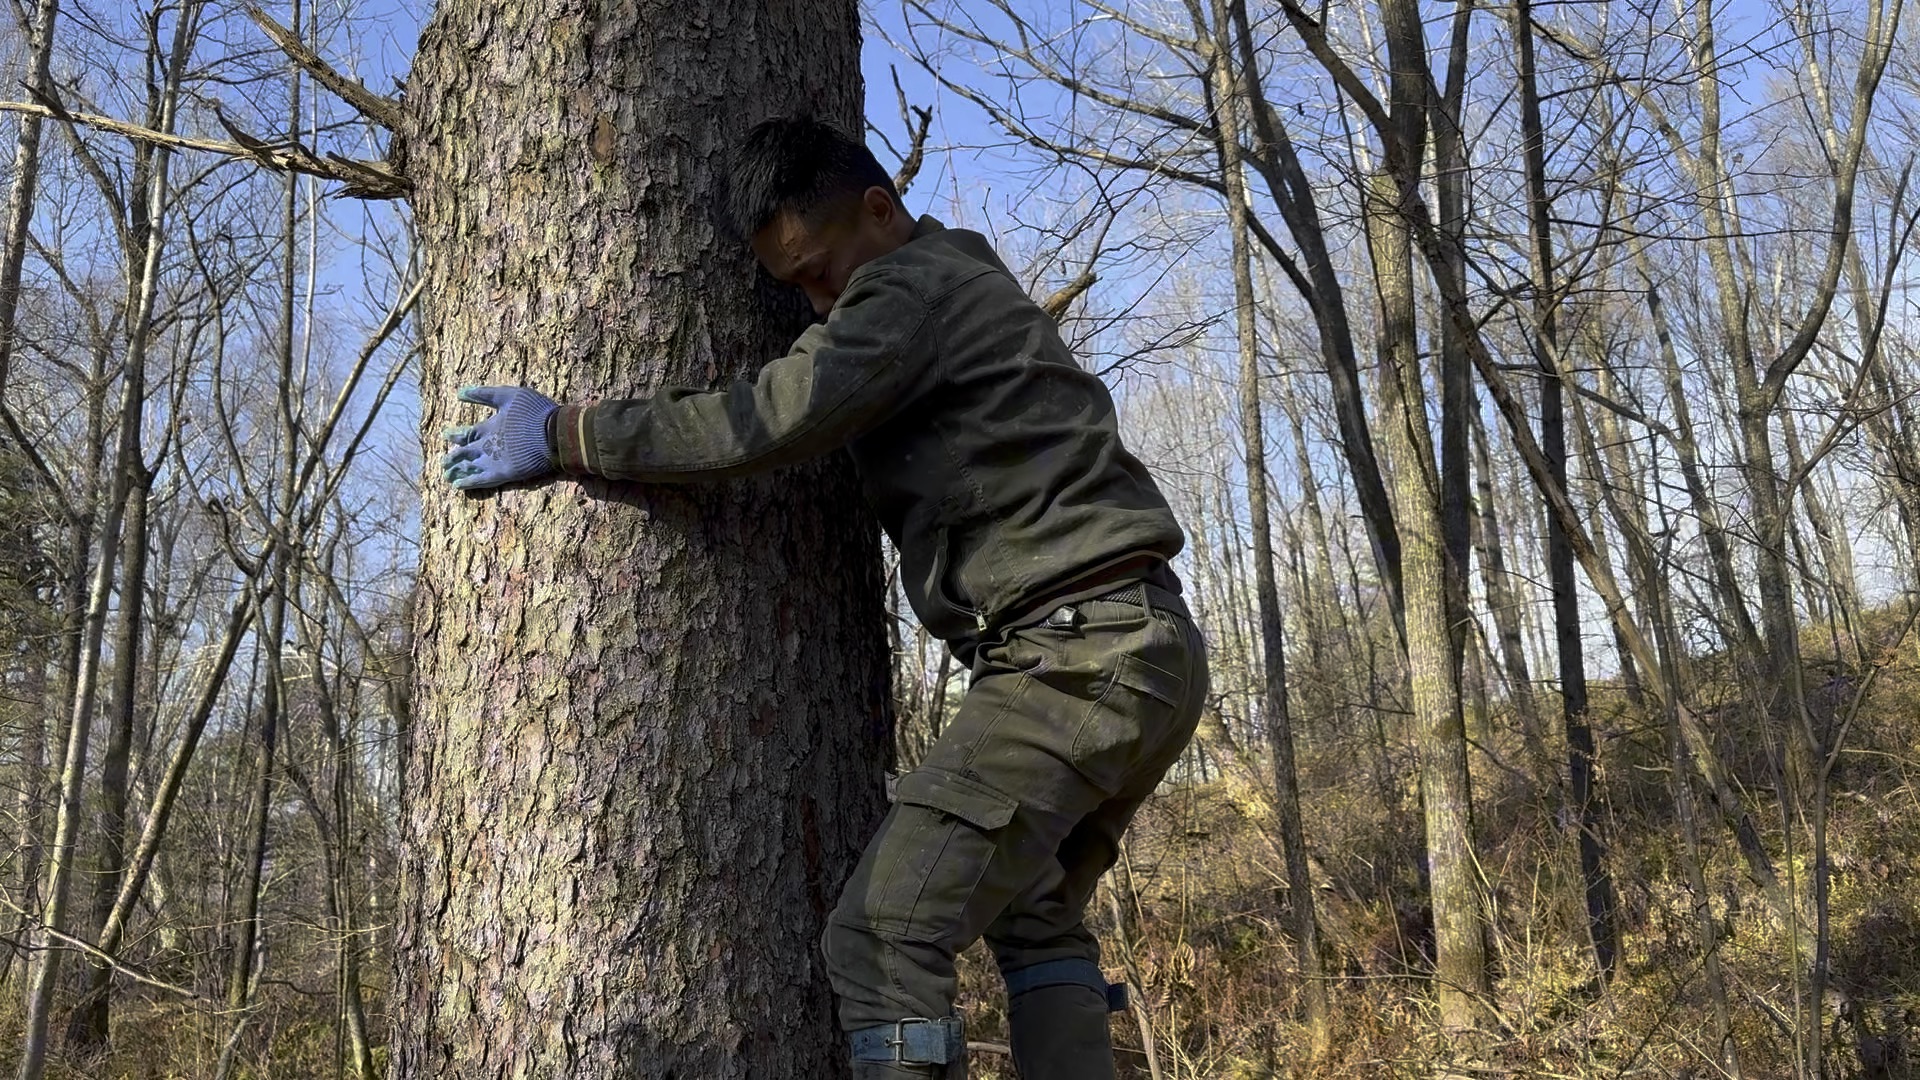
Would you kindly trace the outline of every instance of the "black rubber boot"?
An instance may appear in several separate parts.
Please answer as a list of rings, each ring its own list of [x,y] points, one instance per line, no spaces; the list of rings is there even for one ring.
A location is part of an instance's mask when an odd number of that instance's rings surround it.
[[[1115,1072],[1109,1027],[1109,1005],[1106,996],[1082,984],[1062,984],[1042,987],[1013,996],[1009,1001],[1010,1042],[1016,1067],[1022,1080],[1114,1080]]]

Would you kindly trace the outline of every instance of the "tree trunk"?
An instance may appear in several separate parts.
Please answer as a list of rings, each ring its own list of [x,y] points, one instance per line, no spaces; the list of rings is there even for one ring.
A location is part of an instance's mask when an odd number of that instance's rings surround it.
[[[19,289],[36,197],[42,118],[24,113],[19,120],[5,223],[4,247],[0,249],[0,405],[4,405],[5,393],[14,354]],[[44,810],[44,775],[48,752],[46,719],[28,716],[23,723],[18,812],[21,829],[15,892],[24,911],[32,911],[36,905]],[[24,89],[30,95],[44,91],[47,81],[59,0],[38,0],[29,35],[30,65]],[[24,920],[11,929],[4,959],[0,959],[0,984],[11,974],[18,942],[26,936]],[[81,567],[85,566],[85,554],[73,556]],[[68,606],[77,611],[77,593]]]
[[[1283,120],[1264,91],[1256,44],[1244,0],[1230,4],[1241,89],[1248,107],[1254,150],[1247,163],[1260,173],[1305,263],[1304,272],[1274,248],[1314,319],[1341,439],[1337,443],[1348,465],[1378,573],[1395,620],[1403,610],[1400,542],[1391,502],[1367,420],[1356,351],[1337,264],[1318,213],[1314,191]]]
[[[1480,569],[1491,619],[1500,643],[1501,662],[1511,704],[1529,754],[1532,774],[1544,789],[1558,788],[1558,768],[1547,745],[1522,633],[1521,602],[1515,593],[1506,564],[1505,544],[1496,501],[1488,434],[1484,421],[1472,424]]]
[[[1240,413],[1262,663],[1261,714],[1273,762],[1276,813],[1283,843],[1299,969],[1313,1054],[1324,1054],[1331,1043],[1331,1021],[1327,990],[1320,963],[1313,886],[1305,847],[1286,674],[1283,621],[1275,576],[1258,355],[1257,324],[1247,228],[1247,193],[1238,139],[1240,98],[1226,0],[1213,0],[1213,54],[1217,109],[1218,149],[1228,198],[1237,323]]]
[[[31,112],[19,116],[13,166],[9,174],[12,184],[5,211],[5,230],[0,247],[0,401],[3,401],[15,348],[16,319],[22,274],[36,198],[42,117]],[[26,28],[30,53],[29,68],[23,89],[30,99],[45,93],[48,82],[53,35],[59,8],[58,0],[37,0],[31,24]]]
[[[147,567],[148,505],[151,475],[143,462],[131,470],[121,542],[124,571],[114,647],[112,718],[108,744],[102,760],[101,801],[95,818],[99,839],[88,926],[90,936],[97,941],[111,911],[124,871],[130,759],[138,705],[141,640]],[[90,959],[84,994],[69,1022],[66,1039],[78,1048],[99,1048],[109,1040],[112,967],[102,960]]]
[[[128,270],[126,304],[129,337],[123,363],[115,465],[99,533],[100,552],[90,586],[72,697],[53,844],[49,852],[43,924],[48,932],[66,932],[90,732],[95,706],[102,638],[113,589],[120,533],[133,474],[145,468],[141,442],[147,356],[155,327],[154,310],[159,287],[166,215],[170,207],[169,174],[170,150],[163,146],[137,151],[129,204],[134,213],[125,252]],[[47,947],[37,958],[28,992],[19,1071],[20,1080],[39,1080],[46,1068],[54,988],[65,948]],[[188,2],[176,13],[163,83],[156,88],[148,116],[153,128],[172,132],[179,84],[197,27],[200,3]],[[43,932],[41,942],[51,947],[53,939]],[[160,24],[151,27],[157,47]]]
[[[1479,1004],[1490,990],[1483,931],[1483,907],[1472,854],[1471,788],[1457,672],[1451,646],[1440,491],[1418,360],[1411,254],[1396,184],[1390,177],[1375,175],[1365,205],[1366,226],[1382,305],[1382,363],[1390,474],[1401,538],[1409,677],[1418,742],[1436,956],[1435,987],[1444,1026],[1467,1029],[1479,1025]]]
[[[473,497],[426,483],[411,732],[407,740],[392,1064],[393,1077],[823,1077],[844,1075],[846,1054],[815,943],[838,889],[883,810],[882,773],[892,740],[877,534],[843,458],[767,479],[678,488],[573,480]],[[448,0],[425,27],[407,94],[409,164],[425,285],[421,303],[423,431],[474,418],[452,403],[461,384],[524,382],[564,399],[651,392],[665,382],[711,384],[779,354],[806,321],[798,297],[763,283],[745,247],[714,220],[731,148],[754,121],[801,106],[861,131],[857,6],[848,0],[793,0],[763,5]]]
[[[294,589],[294,548],[305,540],[296,534],[300,446],[299,429],[304,376],[296,382],[294,369],[298,242],[298,178],[289,172],[281,181],[280,222],[282,236],[276,352],[278,371],[274,382],[278,433],[277,459],[265,489],[252,494],[252,501],[278,541],[257,568],[270,579],[263,583],[256,574],[252,587],[263,595],[260,645],[267,670],[246,835],[248,842],[239,895],[240,915],[231,928],[232,951],[226,993],[230,1031],[214,1071],[215,1080],[227,1080],[248,1022],[263,929],[259,911],[271,841],[281,721],[287,710],[288,674],[285,663],[286,619],[290,592]],[[295,64],[288,73],[287,130],[301,130],[301,72]],[[302,0],[292,0],[289,26],[299,28],[302,20]]]
[[[1565,733],[1568,747],[1570,816],[1576,827],[1589,937],[1601,979],[1613,976],[1620,946],[1613,886],[1607,866],[1599,809],[1592,790],[1594,743],[1587,715],[1588,700],[1575,562],[1565,523],[1557,516],[1548,516],[1548,557]],[[1534,60],[1531,0],[1515,0],[1514,29],[1518,60],[1534,293],[1534,316],[1541,389],[1541,445],[1553,483],[1568,492],[1567,449],[1563,395],[1571,375],[1559,354],[1557,331],[1558,287],[1554,279],[1551,226],[1552,210],[1545,178],[1545,146]],[[1595,542],[1595,559],[1604,558],[1603,542]]]

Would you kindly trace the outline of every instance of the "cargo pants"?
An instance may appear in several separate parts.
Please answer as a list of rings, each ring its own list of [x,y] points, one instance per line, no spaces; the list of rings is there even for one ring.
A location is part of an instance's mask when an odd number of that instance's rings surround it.
[[[822,940],[843,1031],[856,1032],[908,1018],[943,1018],[953,1012],[956,952],[984,935],[1010,983],[1024,970],[1052,961],[1078,960],[1098,971],[1099,947],[1082,918],[1100,876],[1116,862],[1121,836],[1140,805],[1182,753],[1195,729],[1209,684],[1204,641],[1177,595],[1147,584],[1126,601],[1104,596],[1062,607],[1038,622],[1007,629],[978,647],[972,683],[955,716],[918,768],[898,779],[894,804],[841,895]],[[1083,1010],[1098,1008],[1098,1029],[1081,1041],[1102,1048],[1079,1056],[1106,1058],[1066,1071],[1040,1062],[1063,1060],[1056,1023],[1022,1020],[1019,996],[1010,1008],[1016,1062],[1029,1080],[1113,1076],[1103,997],[1084,989]],[[874,1068],[856,1076],[962,1076],[965,1072]]]

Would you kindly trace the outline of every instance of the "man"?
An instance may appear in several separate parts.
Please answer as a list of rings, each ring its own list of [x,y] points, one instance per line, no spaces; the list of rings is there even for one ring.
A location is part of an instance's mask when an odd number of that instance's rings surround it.
[[[1076,363],[1053,326],[980,235],[909,216],[887,175],[860,141],[817,119],[768,120],[748,134],[734,172],[732,210],[765,270],[804,291],[821,317],[784,356],[722,390],[670,389],[649,398],[561,406],[529,388],[468,388],[460,397],[498,410],[476,426],[449,431],[444,475],[456,488],[484,488],[565,473],[650,483],[694,482],[762,471],[845,448],[856,462],[868,500],[902,556],[901,577],[918,618],[972,668],[973,681],[956,715],[919,768],[899,779],[894,804],[832,912],[822,944],[858,1079],[965,1077],[965,1039],[954,1008],[956,952],[984,934],[1007,981],[1012,1052],[1025,1080],[1112,1078],[1107,1012],[1122,1000],[1101,974],[1098,945],[1081,918],[1130,818],[1189,742],[1208,685],[1204,648],[1167,565],[1184,538],[1149,474],[1122,446],[1107,388]]]

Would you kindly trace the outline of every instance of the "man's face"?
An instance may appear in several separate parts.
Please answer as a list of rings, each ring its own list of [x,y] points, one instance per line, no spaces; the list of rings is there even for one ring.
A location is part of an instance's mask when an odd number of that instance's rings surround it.
[[[831,310],[853,272],[865,263],[899,248],[911,233],[912,221],[883,188],[870,188],[860,197],[804,217],[787,211],[779,214],[753,237],[752,248],[761,263],[775,279],[803,289],[817,314],[824,316]]]

